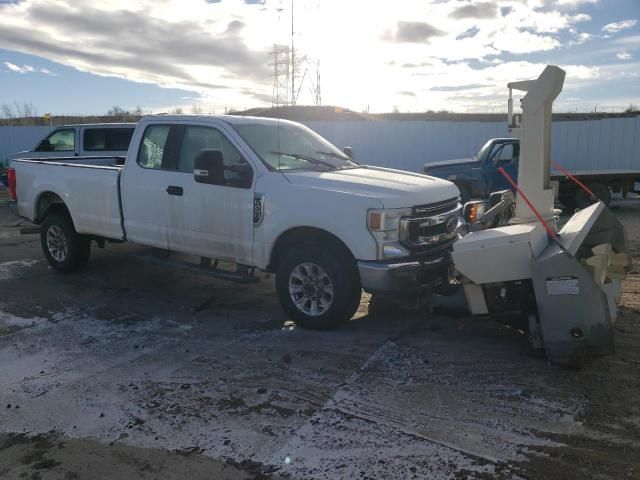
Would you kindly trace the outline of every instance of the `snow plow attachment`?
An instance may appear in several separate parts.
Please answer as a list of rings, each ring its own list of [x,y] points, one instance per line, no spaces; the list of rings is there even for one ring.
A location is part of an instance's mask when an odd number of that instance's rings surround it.
[[[617,303],[620,298],[620,284],[630,267],[624,228],[620,222],[604,204],[599,202],[574,214],[561,230],[555,241],[550,241],[544,250],[532,260],[531,275],[537,308],[537,324],[530,324],[530,335],[538,337],[550,361],[557,364],[577,367],[590,358],[614,353],[613,326],[617,316]]]
[[[496,315],[522,331],[528,330],[530,344],[537,349],[543,349],[552,363],[577,367],[589,358],[614,353],[613,323],[616,319],[621,290],[620,285],[630,267],[624,228],[608,208],[584,185],[568,171],[559,168],[596,203],[574,214],[558,234],[556,229],[559,211],[554,208],[554,193],[549,176],[552,110],[552,103],[562,90],[565,72],[557,66],[547,66],[537,79],[512,82],[507,85],[509,89],[508,111],[509,129],[519,140],[520,146],[517,182],[498,164],[497,169],[517,194],[514,216],[508,219],[509,225],[471,232],[453,244],[452,259],[461,279],[470,312],[475,315]],[[512,90],[527,92],[521,100],[522,115],[513,114]],[[471,201],[464,208],[466,221],[478,221],[465,213],[473,210]],[[499,223],[503,223],[513,209],[506,208]]]

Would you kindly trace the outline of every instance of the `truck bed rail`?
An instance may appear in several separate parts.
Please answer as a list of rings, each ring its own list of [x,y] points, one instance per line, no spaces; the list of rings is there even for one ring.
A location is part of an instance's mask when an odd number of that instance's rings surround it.
[[[11,162],[53,165],[71,167],[107,169],[121,169],[124,165],[125,157],[119,156],[110,157],[98,156],[91,156],[77,157],[57,157],[49,159],[33,158],[16,159]]]

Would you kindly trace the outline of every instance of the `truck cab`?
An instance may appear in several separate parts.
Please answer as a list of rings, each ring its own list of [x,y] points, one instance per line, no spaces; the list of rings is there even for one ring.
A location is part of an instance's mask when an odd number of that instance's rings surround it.
[[[20,152],[9,156],[9,160],[24,158],[40,158],[38,159],[77,157],[84,156],[125,156],[129,146],[135,127],[135,123],[104,123],[106,124],[66,125],[56,128],[40,141],[32,150]]]
[[[481,198],[486,198],[493,192],[512,188],[498,169],[502,167],[514,180],[517,179],[519,155],[519,141],[515,138],[497,138],[489,140],[472,158],[457,159],[425,164],[423,172],[428,175],[448,180],[456,184],[459,189],[463,203],[474,197]]]

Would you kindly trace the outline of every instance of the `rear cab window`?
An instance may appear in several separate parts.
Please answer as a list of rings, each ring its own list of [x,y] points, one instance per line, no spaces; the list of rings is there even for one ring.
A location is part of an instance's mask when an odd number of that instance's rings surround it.
[[[84,128],[83,140],[84,150],[92,152],[107,151],[127,151],[135,128],[126,128]]]

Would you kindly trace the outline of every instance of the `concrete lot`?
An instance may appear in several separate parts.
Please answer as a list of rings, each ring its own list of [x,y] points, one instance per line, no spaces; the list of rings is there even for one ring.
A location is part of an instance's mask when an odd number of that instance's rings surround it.
[[[347,478],[640,478],[640,201],[624,201],[615,210],[629,230],[634,256],[634,271],[625,285],[622,312],[615,328],[617,353],[576,371],[553,367],[545,359],[530,355],[524,336],[491,320],[477,320],[465,315],[418,315],[374,305],[364,296],[357,318],[333,333],[304,331],[288,323],[276,302],[272,278],[266,278],[257,286],[240,286],[148,263],[138,255],[145,249],[130,245],[112,245],[103,250],[94,249],[89,269],[76,275],[59,275],[43,260],[38,237],[18,235],[19,220],[8,213],[5,200],[0,200],[0,478],[82,479],[143,478],[313,478],[324,479]]]

